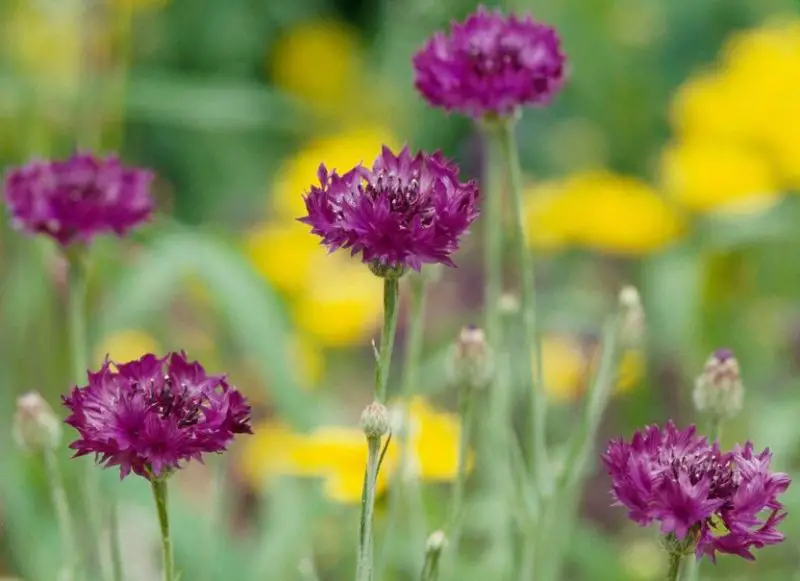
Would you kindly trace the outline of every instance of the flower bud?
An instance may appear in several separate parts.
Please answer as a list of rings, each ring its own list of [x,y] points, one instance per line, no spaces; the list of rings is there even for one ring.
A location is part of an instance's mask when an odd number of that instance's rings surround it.
[[[450,362],[449,376],[455,386],[471,389],[484,389],[490,384],[493,374],[493,365],[491,349],[488,344],[483,330],[473,325],[462,328],[454,347]]]
[[[426,541],[426,553],[440,553],[447,545],[447,539],[444,532],[441,530],[437,530],[430,534]]]
[[[17,399],[16,411],[13,421],[13,435],[16,442],[22,449],[32,452],[38,452],[56,448],[61,442],[61,423],[48,403],[36,392],[28,392]]]
[[[620,331],[620,340],[623,345],[627,347],[635,347],[641,345],[644,339],[645,331],[645,313],[643,308],[638,290],[632,286],[624,286],[619,294],[619,303],[622,313],[622,319]]]
[[[361,415],[360,421],[360,425],[365,434],[368,439],[379,438],[388,433],[390,425],[390,417],[387,408],[383,405],[377,402],[373,402],[365,408]]]
[[[512,294],[506,293],[501,296],[499,302],[499,309],[502,314],[508,316],[512,316],[518,314],[520,310],[520,302],[517,296]]]
[[[744,389],[741,381],[739,365],[731,350],[727,349],[717,349],[708,359],[701,375],[697,378],[693,398],[697,411],[721,418],[730,418],[734,416],[741,410],[743,403]]]

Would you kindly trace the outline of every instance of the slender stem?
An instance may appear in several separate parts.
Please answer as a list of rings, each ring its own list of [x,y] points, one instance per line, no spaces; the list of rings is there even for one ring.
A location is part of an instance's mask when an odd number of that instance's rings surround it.
[[[531,469],[540,496],[542,495],[548,466],[546,444],[546,401],[543,386],[543,367],[541,342],[537,327],[536,304],[534,277],[534,262],[527,249],[524,222],[522,173],[515,138],[515,119],[508,119],[500,122],[497,127],[497,136],[506,166],[515,225],[515,251],[521,282],[521,302],[526,340],[524,352],[529,364],[526,368],[535,370],[535,378],[533,388],[529,390],[530,404],[529,439],[532,444],[532,453]]]
[[[368,454],[366,475],[362,497],[362,513],[361,517],[362,531],[360,537],[356,577],[356,581],[371,581],[373,574],[373,536],[372,527],[380,447],[380,438],[367,438]]]
[[[496,348],[500,344],[501,327],[500,299],[502,291],[503,257],[503,165],[502,150],[499,146],[494,127],[486,125],[484,136],[485,151],[483,171],[485,183],[484,190],[485,209],[483,215],[484,241],[484,296],[486,320],[485,329],[489,345]]]
[[[409,275],[409,298],[408,329],[405,342],[402,383],[402,415],[404,424],[408,422],[411,396],[418,387],[418,375],[422,357],[424,333],[427,281],[424,275]],[[392,485],[389,492],[389,512],[386,531],[395,531],[395,524],[399,516],[402,499],[406,493],[403,480],[404,468],[407,464],[410,452],[408,437],[407,425],[404,425],[399,434],[400,452],[399,470],[394,472]],[[377,568],[379,576],[387,565],[388,559],[388,550],[391,545],[388,540],[384,540],[383,550]]]
[[[68,286],[67,327],[71,360],[71,372],[73,381],[80,386],[86,380],[88,368],[88,343],[86,325],[87,272],[83,249],[79,248],[68,254]],[[101,517],[97,500],[100,499],[98,475],[92,463],[86,462],[86,473],[83,478],[85,502],[87,513],[88,535],[92,540],[89,544],[89,564],[91,568],[98,570],[103,578],[100,556],[102,552],[100,545]]]
[[[163,581],[174,581],[175,579],[173,552],[171,540],[168,512],[168,499],[167,482],[163,479],[157,478],[151,481],[152,489],[157,510],[161,534],[162,546]]]
[[[437,550],[433,551],[427,551],[425,555],[425,559],[420,577],[420,581],[434,581],[438,578],[439,566],[439,562],[441,554],[441,550]]]
[[[682,555],[679,553],[671,553],[670,555],[669,568],[667,576],[665,581],[678,581],[679,577],[681,563],[682,559]]]
[[[112,581],[124,581],[123,564],[119,536],[119,525],[117,503],[115,499],[111,499],[108,507],[109,513],[109,549],[111,560]]]
[[[397,278],[390,277],[384,279],[384,318],[382,330],[379,357],[375,373],[375,400],[385,404],[388,381],[388,373],[390,367],[398,316],[399,282]]]
[[[456,560],[458,555],[461,531],[463,524],[463,508],[467,475],[467,470],[469,447],[474,419],[474,396],[471,389],[462,388],[459,399],[459,408],[461,423],[458,457],[458,472],[454,484],[451,499],[448,532],[450,553]]]
[[[70,509],[62,475],[55,452],[49,449],[45,451],[44,456],[53,503],[55,508],[64,552],[64,559],[61,580],[74,579],[77,554],[75,540],[75,532],[74,523]]]

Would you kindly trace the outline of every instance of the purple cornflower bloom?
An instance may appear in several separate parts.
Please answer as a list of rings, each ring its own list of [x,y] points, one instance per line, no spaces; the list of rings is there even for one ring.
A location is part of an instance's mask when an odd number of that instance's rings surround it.
[[[63,403],[72,412],[65,422],[76,429],[81,437],[69,446],[76,451],[75,457],[95,453],[98,462],[108,467],[119,466],[121,479],[133,472],[148,479],[164,477],[190,459],[202,460],[202,453],[222,453],[236,434],[252,432],[249,424],[251,410],[243,395],[221,375],[208,375],[198,362],[189,362],[185,353],[170,353],[162,359],[150,354],[129,363],[113,365],[108,359],[98,372],[88,374],[88,386],[74,387],[70,395],[63,398]]]
[[[768,449],[756,454],[750,441],[742,447],[737,445],[731,452],[722,453],[717,443],[709,445],[705,437],[698,436],[694,425],[680,432],[670,420],[663,430],[656,426],[649,426],[642,432],[637,432],[629,443],[621,439],[611,441],[602,459],[613,481],[613,493],[618,505],[626,506],[630,518],[643,527],[659,520],[662,533],[672,536],[694,548],[697,558],[707,554],[713,562],[717,552],[735,554],[750,560],[754,559],[751,549],[779,543],[785,537],[775,528],[787,515],[777,497],[789,487],[790,479],[787,474],[770,472],[771,455]]]
[[[430,105],[480,118],[489,115],[509,115],[521,106],[529,105],[540,106],[548,104],[553,96],[563,86],[565,56],[562,51],[559,37],[553,28],[535,21],[528,15],[520,18],[515,15],[504,16],[500,11],[490,11],[480,7],[462,23],[452,23],[449,35],[438,31],[414,57],[415,85]]]
[[[74,242],[89,243],[96,235],[113,232],[121,236],[149,218],[154,206],[149,190],[154,176],[149,170],[125,167],[116,156],[100,158],[88,153],[77,153],[62,161],[36,160],[10,171],[5,177],[4,200],[8,207],[15,227],[32,234],[41,233],[49,235],[64,247]]]
[[[322,242],[331,251],[348,247],[353,255],[361,254],[363,262],[379,269],[420,269],[423,263],[440,263],[453,266],[450,255],[459,248],[459,238],[480,213],[477,205],[478,187],[474,181],[463,183],[458,180],[458,167],[437,152],[431,155],[420,152],[412,157],[406,146],[397,156],[386,146],[371,168],[360,165],[342,175],[321,165],[318,170],[319,186],[312,186],[305,199],[308,215],[299,219],[312,227],[312,233],[322,237]]]

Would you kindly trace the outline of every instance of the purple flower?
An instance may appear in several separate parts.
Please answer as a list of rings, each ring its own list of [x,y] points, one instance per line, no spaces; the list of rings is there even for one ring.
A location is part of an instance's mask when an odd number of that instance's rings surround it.
[[[190,459],[202,460],[202,453],[222,453],[236,434],[250,433],[250,408],[242,394],[221,375],[208,375],[198,362],[188,362],[185,353],[172,353],[163,358],[148,354],[138,360],[113,366],[108,359],[97,373],[88,373],[88,386],[74,387],[70,395],[63,398],[64,405],[72,412],[65,422],[75,428],[81,437],[69,446],[76,451],[75,457],[94,453],[101,464],[120,467],[121,479],[132,471],[148,479],[166,476]]]
[[[717,552],[735,554],[750,560],[755,559],[750,550],[781,542],[784,537],[775,527],[787,515],[777,498],[789,487],[790,479],[787,474],[770,472],[771,455],[768,449],[758,454],[754,453],[752,443],[747,442],[744,447],[736,446],[732,452],[722,453],[717,443],[709,445],[705,437],[697,436],[694,425],[680,432],[671,421],[662,430],[657,426],[650,426],[634,435],[630,443],[612,439],[602,459],[613,481],[613,494],[618,504],[626,507],[630,518],[642,526],[658,521],[662,532],[683,541],[688,540],[699,558],[706,554],[714,561]]]
[[[87,153],[77,153],[63,161],[33,161],[24,166],[12,169],[5,177],[4,200],[9,208],[15,227],[32,234],[43,233],[53,237],[63,247],[75,242],[89,243],[96,235],[111,232],[121,236],[149,218],[154,204],[149,192],[153,176],[150,171],[123,166],[117,157],[99,158]]]
[[[360,165],[342,175],[321,165],[318,172],[319,186],[312,186],[305,199],[308,215],[299,219],[312,227],[312,233],[318,235],[330,251],[348,247],[353,255],[360,253],[364,262],[380,269],[402,269],[409,267],[419,271],[423,263],[441,263],[453,266],[450,255],[459,248],[459,238],[480,213],[477,206],[478,190],[476,182],[461,183],[458,178],[458,168],[438,152],[431,155],[419,152],[413,158],[406,146],[397,156],[386,146],[370,169]]]
[[[563,85],[565,56],[562,51],[559,37],[554,29],[527,16],[520,18],[515,15],[505,16],[499,11],[489,11],[480,6],[475,14],[470,15],[463,23],[452,23],[449,35],[437,32],[414,57],[415,85],[430,105],[457,111],[479,119],[487,114],[506,115],[513,113],[517,107],[526,105],[545,106]]]

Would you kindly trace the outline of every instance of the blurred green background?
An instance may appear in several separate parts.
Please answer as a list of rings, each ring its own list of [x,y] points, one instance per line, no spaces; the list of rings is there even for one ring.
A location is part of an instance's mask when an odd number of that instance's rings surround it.
[[[481,178],[481,141],[467,120],[428,108],[414,91],[411,57],[429,35],[474,10],[476,3],[456,0],[93,0],[3,0],[1,21],[0,156],[5,167],[39,156],[65,156],[76,147],[120,152],[127,161],[157,170],[158,219],[127,241],[101,240],[92,247],[90,283],[90,331],[94,366],[107,354],[124,361],[149,351],[185,349],[212,371],[226,371],[256,405],[259,434],[204,467],[192,466],[176,479],[173,507],[178,561],[185,580],[308,579],[310,561],[321,581],[347,579],[353,568],[363,445],[352,433],[360,410],[371,399],[371,347],[381,316],[381,283],[362,265],[324,251],[295,218],[303,214],[302,196],[321,162],[342,170],[375,157],[383,143],[441,150],[458,160],[465,176]],[[570,80],[551,108],[526,111],[518,131],[528,190],[528,236],[535,254],[545,336],[544,363],[554,445],[568,437],[596,354],[599,324],[624,283],[640,287],[648,319],[648,349],[626,352],[618,391],[602,428],[603,439],[671,418],[692,422],[691,389],[707,355],[720,345],[734,348],[743,369],[747,407],[724,434],[725,445],[749,439],[774,451],[776,468],[792,472],[800,451],[800,381],[800,201],[791,194],[800,190],[800,13],[793,0],[516,0],[503,8],[529,11],[560,30],[569,60]],[[456,261],[431,288],[418,416],[423,434],[416,447],[424,522],[403,523],[403,537],[387,549],[387,579],[416,579],[425,534],[440,525],[452,473],[458,428],[441,362],[460,325],[481,320],[481,232],[480,221]],[[40,389],[54,405],[70,385],[65,330],[65,265],[49,242],[18,236],[3,219],[0,228],[0,425],[10,426],[16,396],[29,389]],[[57,536],[41,465],[15,451],[8,430],[0,430],[0,574],[29,581],[55,579]],[[608,478],[594,465],[561,578],[643,581],[662,578],[665,566],[655,532],[636,528],[610,503]],[[120,485],[109,470],[103,493],[119,495],[130,580],[156,579],[155,523],[144,483],[128,479]],[[786,543],[761,552],[755,565],[729,557],[702,569],[704,578],[799,580],[800,493],[793,486],[787,496]],[[484,579],[492,570],[492,552],[480,543],[481,522],[492,506],[477,501],[469,509],[474,560],[464,579]],[[82,461],[68,462],[64,450],[72,501],[79,506]],[[288,460],[280,455],[289,441],[307,453]],[[390,380],[398,387],[400,346]]]

